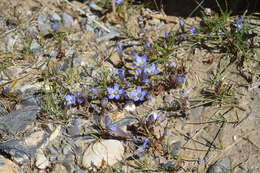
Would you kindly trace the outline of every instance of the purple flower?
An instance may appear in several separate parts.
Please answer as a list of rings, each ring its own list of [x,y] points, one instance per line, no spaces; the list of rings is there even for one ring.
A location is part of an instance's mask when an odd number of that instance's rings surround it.
[[[146,48],[150,48],[151,46],[150,41],[148,40],[145,41]]]
[[[51,24],[51,28],[55,31],[58,31],[60,28],[61,27],[60,24],[56,23],[52,23],[54,24]]]
[[[108,125],[106,128],[111,131],[114,132],[116,132],[118,129],[118,127],[114,125],[110,124],[112,125]]]
[[[146,96],[147,92],[146,90],[143,90],[143,92],[141,87],[138,87],[137,89],[131,92],[131,95],[134,101],[143,101],[145,96]]]
[[[76,95],[76,103],[80,104],[84,103],[85,100],[84,97],[80,96],[80,94],[78,93],[74,94]]]
[[[76,98],[73,94],[69,94],[65,96],[67,106],[68,105],[72,105],[76,104]]]
[[[91,3],[90,2],[89,7],[95,9],[99,7],[95,4],[95,3]]]
[[[183,85],[184,84],[186,80],[186,76],[185,75],[181,75],[177,77],[177,82],[179,85]]]
[[[105,115],[104,118],[104,123],[107,125],[111,124],[112,122],[112,120],[109,115]],[[109,126],[107,126],[107,127],[108,127]]]
[[[123,3],[125,1],[123,0],[117,0],[115,1],[117,5],[119,5]]]
[[[162,117],[160,113],[153,113],[149,115],[147,119],[148,123],[155,123],[153,122],[158,121],[162,120]]]
[[[170,32],[165,32],[164,35],[165,39],[168,39],[170,36],[171,35]]]
[[[134,65],[138,66],[136,67],[144,68],[146,66],[147,62],[147,56],[145,53],[143,56],[139,56],[136,52],[134,55],[136,59],[136,62],[135,60]]]
[[[144,69],[144,72],[150,75],[156,75],[160,73],[161,72],[157,69],[155,64],[151,64],[150,67]]]
[[[196,27],[192,26],[191,30],[190,28],[191,35],[195,36],[195,34],[196,36],[198,32]]]
[[[122,53],[123,51],[123,49],[122,44],[118,43],[116,43],[116,51],[117,49],[118,53]]]
[[[116,100],[120,99],[120,94],[121,96],[124,92],[124,89],[120,89],[118,84],[114,84],[114,88],[107,88],[107,90],[109,94],[109,99],[118,99]]]
[[[148,83],[149,81],[149,77],[147,73],[145,73],[143,69],[136,69],[135,71],[137,76],[140,80],[141,81],[145,83]]]
[[[236,31],[239,32],[241,32],[243,28],[244,24],[244,17],[243,16],[235,20],[237,22],[233,25],[236,27]]]
[[[124,79],[125,75],[125,70],[123,69],[116,69],[115,73],[122,79]]]
[[[182,20],[180,20],[179,23],[180,27],[183,28],[185,24],[186,23]]]

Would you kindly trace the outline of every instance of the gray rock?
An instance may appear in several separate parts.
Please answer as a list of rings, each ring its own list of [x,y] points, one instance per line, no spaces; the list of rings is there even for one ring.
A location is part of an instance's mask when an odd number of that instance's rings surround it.
[[[0,103],[0,117],[3,116],[7,115],[9,113],[5,105],[1,102]]]
[[[49,31],[51,30],[50,21],[44,16],[46,15],[40,14],[37,19],[38,24],[38,28],[40,32],[44,32]]]
[[[23,96],[20,102],[20,104],[22,104],[24,106],[40,106],[40,98],[38,96],[32,95],[27,95]]]
[[[116,31],[112,31],[109,33],[105,34],[101,37],[100,37],[97,39],[95,40],[98,42],[107,41],[112,39],[116,37],[119,37],[120,35],[120,33]]]
[[[36,160],[35,164],[37,168],[38,167],[40,169],[46,169],[50,164],[49,160],[48,160],[42,151],[40,150],[36,155]]]
[[[22,139],[17,139],[15,138],[7,141],[0,144],[0,149],[2,152],[11,156],[12,160],[15,160],[18,164],[27,163],[35,157],[36,150],[42,146],[48,138],[49,136],[49,134],[43,131],[37,131],[30,134],[30,135]]]
[[[56,13],[52,13],[54,14],[49,14],[49,19],[53,22],[60,22],[61,21],[61,17]]]
[[[69,28],[73,26],[74,20],[73,22],[73,17],[70,15],[66,13],[64,13],[60,16],[62,16],[62,20],[63,20],[64,27]]]
[[[82,124],[81,123],[80,119],[75,119],[75,121],[74,119],[72,123],[67,129],[67,133],[72,136],[79,135],[80,133],[80,129]]]
[[[41,45],[35,40],[33,40],[30,46],[30,50],[34,53],[37,53],[41,51]]]
[[[11,113],[6,116],[2,117],[0,117],[0,134],[3,133],[15,134],[23,132],[25,128],[33,122],[37,118],[37,114],[40,112],[40,108],[37,106],[28,106],[24,108]]]
[[[208,170],[207,169],[207,173],[229,173],[230,171],[231,165],[231,161],[229,157],[225,157],[221,159],[217,161],[217,162],[210,166]]]
[[[172,141],[171,148],[171,154],[177,156],[175,155],[179,155],[181,151],[181,142],[179,141]]]

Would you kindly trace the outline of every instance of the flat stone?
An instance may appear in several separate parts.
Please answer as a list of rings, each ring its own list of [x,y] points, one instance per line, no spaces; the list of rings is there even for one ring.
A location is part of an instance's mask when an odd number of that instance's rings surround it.
[[[30,46],[30,50],[34,53],[37,53],[41,51],[41,45],[35,40],[33,40]]]
[[[83,166],[87,168],[91,166],[92,164],[98,167],[99,167],[102,165],[102,161],[104,160],[106,164],[110,165],[111,166],[116,163],[122,160],[123,158],[124,151],[124,147],[122,143],[120,141],[114,140],[102,140],[102,141],[92,144],[87,148],[83,155],[82,164]]]
[[[36,106],[27,106],[27,107],[20,109],[14,112],[10,113],[6,116],[2,117],[0,117],[0,133],[4,133],[15,134],[23,132],[35,119],[36,121],[37,116],[40,111],[40,107]]]
[[[35,165],[40,169],[46,169],[50,164],[49,160],[48,160],[42,151],[40,149],[36,155],[36,161]]]
[[[64,13],[60,16],[62,16],[62,20],[63,20],[64,27],[69,28],[73,26],[74,20],[73,22],[73,17],[70,15],[66,13]]]
[[[22,173],[22,172],[16,164],[9,160],[4,158],[5,157],[0,156],[0,173]]]
[[[37,149],[41,147],[47,140],[49,136],[49,134],[48,134],[43,131],[37,131],[30,134],[30,135],[22,139],[17,139],[15,138],[7,141],[0,144],[0,150],[4,153],[10,155],[11,159],[15,161],[20,164],[27,163],[28,163],[33,159],[35,158],[35,154]]]
[[[229,157],[225,157],[221,159],[217,161],[217,162],[210,166],[208,170],[207,169],[207,173],[229,173],[230,171],[231,161]]]

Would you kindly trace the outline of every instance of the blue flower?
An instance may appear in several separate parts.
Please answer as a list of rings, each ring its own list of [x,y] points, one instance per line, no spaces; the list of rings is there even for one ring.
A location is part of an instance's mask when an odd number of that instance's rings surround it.
[[[177,77],[177,82],[179,85],[183,85],[184,84],[186,80],[186,76],[185,75],[181,75]]]
[[[180,27],[182,27],[183,28],[185,24],[186,23],[182,20],[180,20],[179,23]]]
[[[118,52],[118,53],[122,53],[123,51],[123,49],[122,44],[118,43],[116,43],[116,48]]]
[[[80,104],[84,103],[85,100],[84,97],[81,96],[79,92],[78,92],[74,94],[76,98],[76,103]]]
[[[124,79],[125,75],[125,70],[123,69],[116,69],[115,73],[122,79]]]
[[[156,75],[160,73],[161,72],[157,69],[155,64],[151,64],[150,67],[144,69],[144,72],[150,75]]]
[[[95,3],[91,3],[90,2],[89,7],[95,9],[99,7],[95,4]]]
[[[51,26],[51,27],[54,31],[58,31],[60,28],[61,27],[60,24],[56,23],[52,23]]]
[[[113,132],[116,132],[118,129],[118,127],[114,125],[111,124],[111,125],[106,126],[107,129]]]
[[[117,5],[119,5],[123,3],[125,1],[123,0],[117,0],[115,1]]]
[[[191,35],[195,36],[195,34],[196,36],[198,32],[196,27],[192,26],[191,30],[190,28]]]
[[[235,20],[237,22],[233,25],[236,27],[236,31],[239,32],[241,32],[243,28],[244,24],[244,17],[243,16]]]
[[[139,68],[135,70],[137,76],[140,80],[141,81],[145,83],[148,83],[149,81],[149,77],[147,73],[145,73],[143,69],[139,69]]]
[[[65,96],[67,106],[68,105],[72,105],[76,104],[76,98],[73,94],[69,94]]]
[[[147,93],[146,89],[145,91],[144,89],[143,92],[141,87],[138,87],[137,89],[131,92],[131,95],[134,101],[143,101]]]
[[[107,90],[109,94],[109,99],[118,99],[116,100],[120,99],[120,94],[121,96],[124,92],[124,89],[120,89],[118,84],[114,84],[114,88],[107,88]]]
[[[148,40],[145,41],[146,48],[150,48],[151,46],[150,41]]]
[[[109,124],[111,124],[112,122],[112,120],[109,115],[105,115],[104,117],[104,121],[105,125],[107,125],[108,128]]]
[[[165,32],[164,35],[165,39],[168,39],[170,36],[171,35],[170,32]]]
[[[147,119],[148,123],[155,123],[153,122],[158,121],[162,120],[162,117],[160,113],[153,113],[149,115]]]
[[[139,56],[136,52],[134,55],[136,59],[136,62],[135,60],[134,65],[138,66],[136,67],[144,68],[146,66],[147,62],[147,56],[145,53],[143,56]]]

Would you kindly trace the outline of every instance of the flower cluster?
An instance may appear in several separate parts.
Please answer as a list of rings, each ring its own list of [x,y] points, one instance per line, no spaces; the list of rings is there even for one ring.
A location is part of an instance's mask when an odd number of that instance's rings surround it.
[[[80,97],[80,93],[75,93],[73,94],[67,94],[65,97],[67,106],[68,105],[72,105],[83,104],[85,100],[81,95]]]
[[[109,99],[114,99],[119,100],[121,95],[124,93],[124,89],[120,89],[120,88],[118,84],[114,84],[114,88],[107,88],[108,94],[109,92]]]
[[[236,27],[236,31],[238,32],[242,32],[243,31],[244,23],[244,16],[241,17],[236,19],[235,22],[237,22],[233,25]]]

